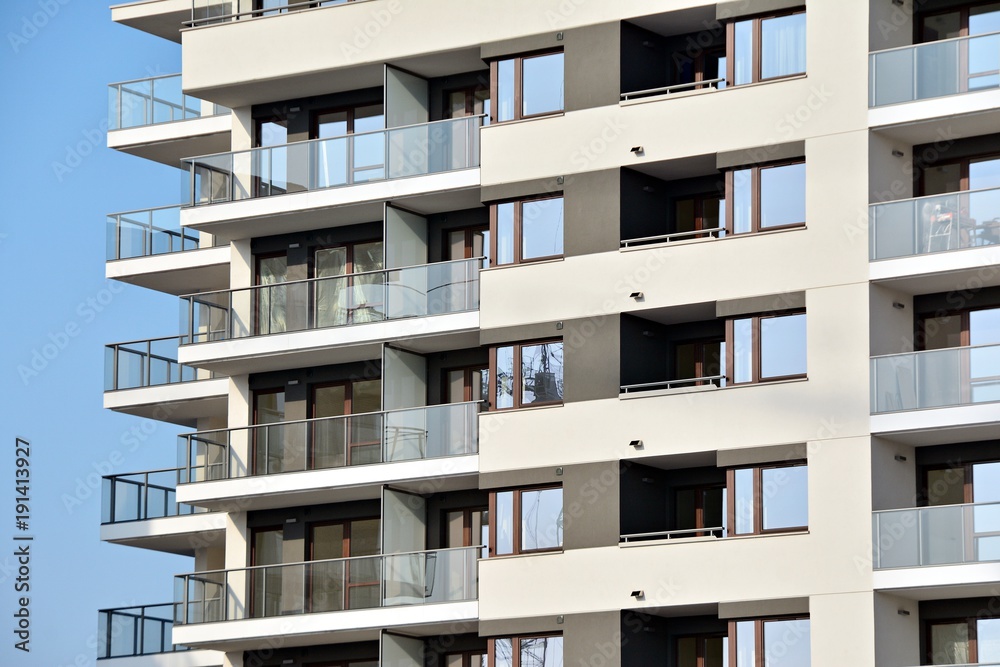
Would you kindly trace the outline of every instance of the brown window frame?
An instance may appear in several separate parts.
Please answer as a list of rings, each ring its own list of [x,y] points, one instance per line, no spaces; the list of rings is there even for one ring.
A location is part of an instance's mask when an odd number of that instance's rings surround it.
[[[743,236],[751,234],[806,227],[806,221],[765,227],[761,227],[761,172],[765,170],[801,164],[806,166],[806,161],[803,157],[757,164],[737,166],[725,170],[725,235]],[[735,178],[736,172],[751,170],[751,227],[749,231],[743,232],[736,232],[734,227],[735,223]]]
[[[249,563],[251,567],[261,566],[260,570],[251,570],[248,579],[249,594],[248,609],[251,617],[255,617],[257,611],[264,612],[266,609],[257,609],[257,605],[262,603],[256,599],[257,597],[256,572],[261,571],[266,572],[266,567],[279,567],[282,563],[273,563],[264,564],[258,563],[257,544],[257,535],[261,533],[270,532],[276,532],[281,535],[282,543],[284,545],[284,529],[283,525],[269,525],[250,528],[249,551]]]
[[[808,72],[800,72],[765,78],[761,77],[762,22],[766,20],[807,13],[806,6],[754,16],[745,16],[726,22],[726,87],[737,87],[804,76]],[[753,44],[751,82],[735,84],[735,28],[738,23],[743,23],[747,21],[752,21],[752,38]]]
[[[319,139],[319,117],[325,114],[330,114],[342,112],[346,112],[346,122],[347,124],[345,136],[355,134],[356,113],[358,109],[373,106],[382,106],[382,115],[385,116],[384,100],[372,100],[370,101],[357,103],[316,109],[310,111],[309,124],[309,139]]]
[[[324,562],[314,560],[314,549],[315,545],[314,530],[319,527],[339,525],[343,526],[342,552],[349,555],[334,560],[346,560],[344,569],[342,610],[349,610],[351,590],[355,588],[362,588],[382,585],[379,580],[359,582],[351,582],[350,569],[354,558],[360,558],[351,555],[351,534],[354,522],[378,520],[381,531],[381,517],[377,516],[348,518],[309,522],[306,527],[306,562]],[[306,606],[311,609],[312,601],[312,590],[311,585],[306,591],[309,597]],[[378,553],[359,557],[378,557]]]
[[[474,384],[474,374],[478,371],[487,375],[488,380],[490,376],[490,369],[488,361],[487,364],[475,364],[443,368],[441,372],[441,393],[440,398],[441,404],[448,404],[448,376],[454,372],[462,371],[464,384],[463,393],[463,402],[473,402],[472,391]],[[484,396],[481,400],[488,403],[489,396]],[[487,393],[490,391],[487,386]]]
[[[443,258],[449,257],[451,248],[449,241],[450,235],[456,232],[464,232],[465,237],[464,242],[464,259],[470,259],[475,257],[474,252],[474,238],[476,232],[486,232],[492,234],[491,224],[479,224],[445,229],[442,232],[441,246]],[[484,251],[489,253],[493,248],[485,246]],[[447,259],[443,261],[457,261],[453,259]],[[488,245],[492,247],[492,238]]]
[[[710,237],[719,238],[732,233],[728,213],[730,197],[727,197],[725,192],[704,192],[695,194],[678,196],[671,199],[671,203],[674,208],[674,234],[681,234],[685,232],[677,229],[678,217],[677,208],[678,204],[685,201],[693,201],[694,229],[689,231],[687,236],[681,238],[686,239],[697,239]],[[705,208],[708,201],[714,201],[723,203],[721,215],[727,216],[726,225],[721,228],[706,228]],[[702,235],[694,232],[704,232]]]
[[[925,171],[930,168],[952,165],[958,165],[961,170],[959,190],[952,192],[938,194],[954,194],[970,191],[970,177],[971,165],[978,162],[1000,160],[1000,152],[987,152],[953,159],[946,159],[920,165],[918,180],[918,196],[927,196],[926,191]]]
[[[565,197],[563,192],[559,192],[494,202],[490,204],[489,239],[490,246],[489,250],[492,266],[510,266],[563,258],[565,254]],[[563,253],[523,259],[523,209],[525,204],[556,199],[563,199]],[[501,264],[498,253],[499,236],[498,231],[498,207],[506,204],[514,204],[513,237],[513,256],[512,261]]]
[[[763,529],[763,494],[762,471],[772,469],[806,467],[808,476],[808,463],[805,459],[785,462],[764,464],[749,466],[738,466],[726,469],[726,485],[727,493],[726,504],[727,522],[726,533],[727,537],[797,533],[809,531],[809,525],[768,529]],[[742,470],[753,470],[753,532],[735,533],[737,504],[736,493],[736,472]]]
[[[702,537],[711,536],[719,538],[725,537],[725,531],[709,530],[703,529],[720,528],[716,526],[706,526],[704,518],[704,492],[722,489],[725,493],[726,505],[723,509],[728,518],[729,511],[728,507],[732,492],[728,484],[728,475],[725,483],[706,483],[681,486],[673,488],[672,497],[674,514],[671,518],[676,530],[683,530],[676,527],[678,502],[678,493],[685,491],[692,491],[696,492],[695,513],[695,526],[689,530],[690,534],[685,534],[686,537]]]
[[[722,78],[720,90],[729,85],[728,67],[729,49],[728,44],[719,44],[701,49],[693,57],[686,53],[674,53],[675,58],[681,56],[691,63],[691,69],[692,81],[683,81],[682,70],[679,62],[672,71],[672,85],[682,85],[687,84],[691,86],[690,90],[700,90],[704,86],[698,84],[712,78]],[[727,71],[717,72],[716,77],[706,77],[709,59],[720,57],[727,58]]]
[[[809,621],[811,617],[807,614],[780,616],[757,618],[732,619],[728,621],[727,639],[728,643],[729,667],[737,667],[737,623],[753,621],[755,638],[754,667],[765,667],[766,649],[764,642],[764,625],[769,622],[775,622],[805,620]]]
[[[927,664],[938,664],[934,662],[934,653],[932,643],[932,628],[936,625],[949,625],[965,623],[967,627],[969,646],[969,664],[976,664],[979,662],[978,631],[977,621],[982,620],[993,620],[989,618],[977,616],[978,617],[962,617],[946,619],[930,619],[924,621],[924,627],[926,642],[926,654]]]
[[[282,418],[282,422],[272,422],[265,424],[260,421],[260,410],[258,404],[258,398],[264,395],[286,393],[284,386],[278,386],[253,390],[251,404],[251,414],[252,428],[249,440],[250,454],[250,470],[253,476],[269,474],[267,470],[268,466],[266,461],[263,462],[263,472],[258,471],[258,458],[257,435],[260,430],[268,425],[279,424],[287,420]]]
[[[563,114],[565,110],[565,97],[563,101],[563,109],[527,115],[523,115],[523,62],[530,59],[557,54],[564,54],[564,48],[555,48],[522,53],[500,57],[490,61],[490,86],[489,91],[491,102],[489,120],[491,124],[547,117]],[[499,63],[512,60],[514,64],[514,113],[513,118],[502,121],[498,119],[499,105],[498,89],[499,85]],[[565,67],[564,65],[563,78],[563,84],[565,87]]]
[[[526,634],[520,635],[489,638],[487,646],[487,663],[488,667],[496,667],[496,663],[495,642],[499,640],[510,640],[512,647],[512,655],[510,667],[522,667],[520,661],[520,644],[522,640],[543,639],[548,638],[563,637],[563,633],[540,633],[538,634]]]
[[[303,663],[301,667],[355,667],[367,663],[373,663],[378,664],[379,657],[377,655],[367,659],[358,659],[326,661],[310,663]],[[355,0],[347,0],[351,2]]]
[[[706,359],[706,351],[709,346],[721,344],[726,350],[727,357],[730,346],[725,335],[721,336],[709,336],[692,339],[678,340],[673,345],[673,352],[675,372],[679,366],[678,352],[680,347],[686,345],[693,345],[695,352],[695,375],[691,380],[707,377],[705,369],[709,363]],[[710,385],[721,386],[724,380],[702,380],[690,383],[690,386],[705,386]],[[684,385],[685,378],[678,378],[673,382],[673,386]],[[727,359],[720,359],[720,363],[727,364]]]
[[[521,495],[525,492],[532,492],[556,489],[564,491],[562,483],[518,487],[512,488],[494,489],[490,491],[488,509],[490,519],[489,528],[489,541],[487,558],[499,558],[531,554],[558,553],[564,551],[564,546],[542,548],[538,549],[521,549],[521,542]],[[497,496],[501,493],[513,493],[512,510],[512,553],[497,554]],[[563,510],[565,511],[565,495]]]
[[[681,635],[674,638],[674,665],[680,665],[680,644],[682,640],[689,639],[693,639],[697,642],[696,649],[696,663],[697,667],[706,667],[706,657],[705,653],[706,641],[712,639],[722,639],[724,643],[728,643],[728,633],[717,632],[715,633],[701,633]]]
[[[379,237],[354,241],[335,243],[318,244],[309,248],[307,260],[309,278],[313,281],[310,285],[310,320],[314,328],[319,317],[318,296],[316,269],[316,255],[318,251],[342,248],[346,249],[345,272],[342,276],[330,276],[325,279],[343,278],[346,284],[348,302],[347,323],[353,325],[355,312],[361,307],[354,302],[354,293],[355,281],[351,276],[377,272],[363,272],[355,273],[355,254],[357,246],[378,243],[383,245],[383,273],[384,269],[385,241]],[[364,303],[365,308],[371,307],[384,309],[385,304],[380,302],[370,304]]]
[[[797,374],[769,377],[761,377],[761,320],[800,315],[806,315],[806,309],[802,308],[761,314],[748,314],[726,318],[726,386],[743,386],[808,378],[808,372]],[[734,381],[735,373],[735,321],[746,319],[752,319],[751,344],[752,363],[751,380],[737,383]]]
[[[478,649],[459,651],[451,651],[443,654],[441,665],[447,665],[449,658],[457,657],[461,657],[461,663],[462,667],[481,667],[482,663],[482,658],[486,658],[488,654],[488,649]]]
[[[447,89],[442,92],[442,115],[444,119],[450,119],[475,116],[476,93],[485,91],[489,95],[491,92],[491,87],[480,84],[479,84]],[[451,115],[450,96],[456,93],[465,93],[465,108],[463,116],[455,116]],[[491,101],[491,97],[486,99]],[[492,76],[492,67],[491,69],[491,78]]]
[[[474,543],[476,536],[474,536],[472,530],[473,526],[472,517],[474,513],[481,512],[489,512],[489,507],[488,502],[486,506],[480,505],[465,507],[445,509],[441,509],[441,545],[447,544],[448,540],[447,514],[463,512],[463,543],[462,547],[483,546]]]
[[[501,411],[521,409],[527,407],[536,407],[562,405],[565,401],[565,386],[563,400],[536,402],[528,404],[522,404],[521,390],[524,379],[522,375],[523,366],[522,361],[522,348],[527,347],[557,343],[564,344],[564,338],[555,338],[499,344],[489,347],[489,371],[487,406],[489,411]],[[501,408],[496,407],[496,400],[498,384],[497,371],[497,350],[508,347],[514,348],[513,361],[512,393],[513,405],[509,407]],[[563,379],[565,379],[565,355],[563,361]]]
[[[341,418],[346,418],[345,433],[346,450],[345,455],[345,467],[350,467],[355,448],[368,447],[381,444],[381,440],[365,441],[355,441],[352,437],[352,421],[349,417],[355,414],[353,410],[353,395],[354,385],[359,382],[375,380],[376,378],[366,378],[362,379],[350,379],[310,384],[308,388],[307,419],[316,419],[316,390],[326,388],[340,386],[344,387],[344,413]],[[308,448],[309,470],[315,470],[315,463],[313,443],[316,437],[315,432],[315,423],[311,422],[308,431],[309,444]],[[381,382],[381,377],[377,378]]]
[[[918,44],[933,43],[941,40],[923,41],[924,23],[926,19],[931,17],[959,12],[961,25],[958,37],[965,37],[969,36],[969,31],[970,11],[972,8],[994,4],[996,0],[984,0],[982,1],[936,10],[918,13],[917,20],[913,21],[913,43]]]

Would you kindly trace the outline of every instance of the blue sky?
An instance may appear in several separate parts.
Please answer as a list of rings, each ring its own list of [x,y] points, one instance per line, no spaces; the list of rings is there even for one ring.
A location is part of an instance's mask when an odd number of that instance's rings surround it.
[[[100,490],[90,486],[99,474],[137,472],[176,464],[175,435],[183,429],[163,423],[135,452],[122,444],[122,437],[142,420],[102,410],[104,344],[178,333],[177,298],[134,287],[113,294],[104,276],[106,213],[179,203],[181,171],[106,149],[107,83],[180,70],[180,46],[112,23],[107,5],[96,0],[3,0],[0,51],[4,103],[0,107],[6,132],[0,223],[0,254],[6,315],[0,331],[0,417],[0,665],[54,667],[94,665],[98,608],[171,601],[173,575],[193,569],[190,559],[99,542]],[[14,436],[26,437],[32,442],[31,519],[31,653],[15,651],[13,634],[16,597],[8,566],[14,562]],[[52,358],[35,358],[36,374],[26,373],[36,351]],[[116,449],[124,454],[120,466],[108,463]]]

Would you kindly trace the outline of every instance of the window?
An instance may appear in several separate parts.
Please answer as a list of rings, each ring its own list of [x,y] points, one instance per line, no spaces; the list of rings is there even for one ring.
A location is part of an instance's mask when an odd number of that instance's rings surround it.
[[[732,469],[727,471],[727,490],[723,497],[728,498],[726,526],[731,527],[729,535],[763,534],[806,530],[808,526],[808,469],[805,463],[797,463]]]
[[[806,73],[806,15],[804,9],[790,14],[759,17],[734,22],[727,24],[727,55],[725,62],[727,69],[726,79],[733,85],[741,85],[802,74]]]
[[[938,620],[928,622],[926,630],[929,664],[939,665],[954,664],[985,664],[1000,661],[1000,619],[988,618],[966,618],[968,619]]]
[[[385,319],[383,259],[383,243],[379,241],[368,241],[313,249],[312,268],[313,277],[319,279],[315,283],[315,326],[318,328],[379,321]]]
[[[749,167],[731,170],[726,175],[726,186],[727,197],[723,204],[726,208],[723,219],[726,232],[734,234],[749,233],[804,225],[806,220],[805,197],[805,162],[798,162]]]
[[[317,111],[311,117],[310,138],[330,140],[317,142],[315,146],[316,187],[320,188],[345,184],[365,182],[385,178],[385,134],[380,131],[385,129],[384,109],[380,102]],[[336,139],[352,135],[350,139]]]
[[[552,636],[531,636],[490,639],[488,646],[488,656],[487,663],[488,667],[563,667],[563,638],[557,635]]]
[[[917,319],[916,346],[918,350],[933,350],[969,346],[992,345],[1000,344],[1000,307],[986,307],[988,308],[970,309],[943,314],[923,315]]]
[[[287,296],[287,286],[283,285],[287,280],[288,263],[285,252],[256,256],[255,285],[263,287],[253,290],[255,305],[255,317],[254,335],[261,335],[285,332],[287,328],[286,310]]]
[[[280,613],[282,597],[282,567],[262,567],[252,570],[253,584],[250,603],[251,617],[262,617],[275,616]],[[283,562],[283,529],[279,526],[253,529],[250,542],[251,548],[250,560],[251,566],[277,565]]]
[[[490,240],[491,236],[489,227],[485,225],[448,230],[444,234],[444,257],[449,261],[482,257],[486,257],[486,266],[490,266]]]
[[[378,413],[381,408],[381,380],[357,380],[311,386],[310,418],[320,420],[310,424],[309,433],[310,443],[307,469],[321,469],[351,465],[361,465],[381,462],[382,456],[381,427],[383,418]],[[358,415],[347,419],[327,419],[351,414]]]
[[[684,636],[678,637],[676,643],[676,667],[730,667],[728,657],[728,642],[726,634],[698,634],[700,635]]]
[[[489,556],[497,556],[561,550],[563,542],[563,494],[561,486],[496,491],[490,494],[489,517],[494,518],[489,524]]]
[[[489,393],[489,370],[479,365],[448,369],[443,370],[443,388],[442,403],[480,402],[486,400]]]
[[[531,405],[548,405],[561,403],[563,399],[563,342],[559,340],[524,343],[492,348],[490,352],[490,409],[495,410],[525,407]]]
[[[482,507],[453,510],[445,510],[442,515],[443,537],[442,548],[447,549],[475,546],[482,546],[480,557],[485,558],[489,556],[489,513],[487,508]]]
[[[491,206],[490,239],[491,246],[489,255],[497,265],[528,262],[535,260],[561,257],[563,253],[563,226],[564,204],[562,196],[499,203]]]
[[[493,121],[500,122],[553,114],[563,111],[564,93],[564,54],[560,51],[520,56],[491,62],[491,83],[490,100],[496,100]]]
[[[729,664],[735,667],[809,667],[810,663],[809,618],[770,618],[729,622],[728,653],[734,656],[736,660],[729,660]]]
[[[923,484],[922,495],[926,506],[954,505],[972,503],[1000,503],[1000,461],[966,462],[953,462],[943,465],[928,466],[923,468]],[[999,536],[990,541],[1000,542]]]
[[[687,52],[675,52],[672,57],[675,67],[673,85],[690,84],[697,84],[703,82],[713,82],[714,88],[721,89],[726,88],[727,62],[726,48],[721,46],[699,49],[697,53],[692,55]],[[701,89],[702,85],[692,85],[690,89]]]
[[[736,318],[727,321],[727,344],[726,383],[737,384],[761,382],[802,377],[806,375],[807,364],[806,335],[806,313],[800,312],[788,314],[759,315]]]
[[[490,91],[480,86],[472,86],[444,92],[444,118],[458,118],[477,115],[485,115],[484,124],[488,124],[491,112]]]
[[[380,522],[378,518],[322,523],[316,523],[309,526],[308,561],[321,561],[306,567],[307,580],[311,583],[308,609],[312,612],[331,611],[377,607],[380,602],[380,565],[377,559],[356,557],[377,555],[379,551]]]
[[[487,667],[487,652],[482,650],[475,650],[471,651],[455,652],[445,654],[443,663],[443,667]]]

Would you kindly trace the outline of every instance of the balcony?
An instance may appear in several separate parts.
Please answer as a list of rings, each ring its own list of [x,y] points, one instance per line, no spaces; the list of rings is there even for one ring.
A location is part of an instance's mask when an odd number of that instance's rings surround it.
[[[181,159],[193,152],[223,150],[231,145],[231,112],[227,108],[185,95],[182,90],[181,74],[176,74],[129,81],[109,85],[109,121],[108,144],[111,148],[173,166],[181,167]]]
[[[191,20],[183,22],[186,26],[195,27],[268,16],[272,16],[305,9],[341,5],[352,2],[365,0],[287,0],[283,4],[268,3],[267,8],[239,11],[239,0],[194,0]]]
[[[194,556],[195,552],[190,539],[197,534],[201,540],[221,538],[224,533],[224,516],[206,516],[204,510],[176,502],[176,488],[182,469],[174,468],[103,477],[102,489],[102,516],[101,539],[108,542],[124,544],[184,555]]]
[[[405,200],[406,208],[425,214],[479,206],[479,131],[483,116],[474,116],[382,130],[185,159],[190,175],[190,207],[181,214],[184,226],[211,232],[224,238],[256,236],[338,226],[381,218],[385,201]]]
[[[352,640],[377,639],[382,628],[406,629],[410,634],[435,634],[461,620],[476,620],[478,613],[477,561],[481,547],[463,548],[272,565],[181,575],[175,578],[175,590],[179,606],[173,640],[192,646],[228,647],[250,638],[282,637],[286,645],[332,643],[345,640],[335,634],[349,629]],[[305,616],[290,631],[287,616]]]
[[[986,111],[995,108],[1000,97],[1000,80],[996,73],[1000,66],[1000,33],[994,32],[912,45],[870,53],[869,59],[870,79],[869,106],[873,111],[868,115],[872,126],[896,125]],[[991,114],[986,126],[996,127],[996,118]]]
[[[1000,503],[994,502],[875,511],[873,515],[873,566],[876,571],[876,588],[915,592],[926,587],[956,587],[947,598],[961,594],[965,588],[975,595],[975,586],[1000,581]]]
[[[191,651],[182,646],[171,644],[171,635],[176,607],[174,603],[161,604],[99,610],[99,627],[97,639],[97,660],[134,658],[170,653],[170,665],[177,667],[221,667],[223,660],[222,654],[210,651]],[[132,660],[121,660],[121,664],[140,664]],[[149,661],[150,666],[161,663]]]
[[[180,228],[180,206],[169,206],[107,215],[107,277],[177,295],[208,289],[228,286],[230,250],[228,246],[202,248],[198,231]]]
[[[107,345],[105,349],[105,383],[104,408],[193,427],[199,417],[224,416],[227,410],[228,380],[215,377],[213,373],[183,365],[177,362],[178,352],[183,336],[168,337]]]
[[[191,0],[140,0],[111,6],[112,20],[118,23],[177,43],[181,43],[181,30],[183,22],[191,18],[192,4]]]
[[[372,359],[379,358],[382,343],[406,338],[408,348],[419,353],[478,346],[479,273],[482,257],[402,268],[279,283],[182,296],[182,319],[187,321],[185,338],[193,343],[179,349],[185,364],[231,374]]]
[[[1000,189],[993,188],[920,197],[871,205],[869,215],[871,274],[873,280],[892,281],[894,286],[912,293],[928,293],[953,289],[955,284],[966,283],[974,277],[979,281],[983,280],[982,266],[1000,263]]]
[[[432,477],[442,482],[441,491],[477,487],[478,415],[481,403],[471,402],[262,425],[182,435],[187,466],[181,470],[181,480],[189,483],[179,489],[185,501],[208,507],[239,498],[248,503],[247,510],[284,505],[303,505],[381,497],[381,484],[398,483]]]
[[[996,407],[990,404],[1000,401],[1000,345],[982,345],[931,350],[873,357],[871,361],[871,407],[873,432],[903,436],[924,431],[939,431],[938,436],[945,437],[941,430],[963,429],[967,440],[995,437]]]

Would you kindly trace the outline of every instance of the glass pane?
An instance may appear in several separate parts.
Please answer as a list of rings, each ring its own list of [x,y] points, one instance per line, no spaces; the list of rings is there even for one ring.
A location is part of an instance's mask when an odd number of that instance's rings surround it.
[[[735,470],[735,488],[734,493],[735,515],[735,534],[748,534],[754,532],[754,504],[753,481],[754,476],[752,468]]]
[[[932,506],[962,504],[965,500],[964,490],[965,480],[965,467],[957,467],[933,470],[928,470],[926,475],[927,489],[927,505]]]
[[[446,259],[451,260],[456,260],[466,258],[466,232],[464,229],[449,232],[447,245],[448,251],[448,255]]]
[[[559,342],[537,345],[526,345],[521,347],[521,375],[522,379],[521,398],[521,405],[561,401],[563,397],[563,344]]]
[[[522,259],[531,259],[541,257],[558,256],[563,254],[563,197],[522,203]]]
[[[752,318],[735,319],[733,323],[734,335],[733,345],[734,365],[733,373],[735,383],[751,382],[753,378],[753,363]]]
[[[520,638],[520,667],[563,667],[563,646],[562,637],[546,637],[542,638]]]
[[[563,528],[562,511],[563,497],[562,488],[533,491],[521,491],[521,551],[562,547],[563,539]]]
[[[755,658],[756,652],[755,622],[751,621],[741,621],[736,623],[736,667],[757,667]]]
[[[497,263],[501,265],[514,262],[514,202],[496,205],[497,227]]]
[[[683,199],[675,202],[675,218],[674,233],[686,232],[695,230],[695,199]]]
[[[996,32],[1000,32],[1000,3],[993,3],[969,8],[969,35],[978,35]],[[982,657],[980,654],[980,662],[983,662]]]
[[[733,171],[733,233],[746,233],[752,231],[752,170],[747,169]]]
[[[316,138],[329,138],[343,136],[347,134],[348,122],[348,116],[347,111],[337,111],[318,114],[316,118]]]
[[[466,90],[450,92],[447,97],[446,114],[446,118],[457,118],[466,116]]]
[[[494,667],[511,667],[513,664],[513,640],[509,639],[497,639],[492,641],[494,642],[494,650],[495,654]]]
[[[753,79],[753,20],[748,20],[735,23],[734,48],[734,81],[735,85],[751,83]]]
[[[283,560],[282,552],[283,548],[283,534],[281,529],[275,529],[273,530],[263,530],[254,532],[254,548],[253,561],[252,565],[269,565],[280,564]]]
[[[806,314],[764,318],[760,319],[761,378],[772,378],[806,374],[807,365],[806,338]]]
[[[969,315],[970,323],[970,346],[1000,344],[1000,308],[988,309],[972,311]]]
[[[1000,187],[1000,159],[992,158],[976,161],[971,161],[969,168],[969,190],[975,190]]]
[[[960,164],[955,163],[926,167],[923,171],[923,194],[928,196],[956,192],[962,190],[961,184],[962,168]]]
[[[765,667],[810,667],[810,627],[808,618],[799,620],[764,621],[764,661]]]
[[[677,651],[678,661],[677,663],[678,667],[701,667],[698,662],[697,658],[698,638],[692,637],[683,637],[678,640]]]
[[[977,622],[977,634],[978,662],[984,664],[1000,662],[1000,619],[979,619]]]
[[[461,510],[456,511],[450,511],[445,513],[445,534],[446,538],[444,548],[453,548],[467,546],[465,543],[465,513]]]
[[[963,329],[961,316],[956,315],[927,318],[923,320],[920,341],[924,350],[930,350],[952,348],[961,346]]]
[[[953,11],[924,17],[922,23],[921,42],[927,42],[948,39],[960,36],[962,27],[961,14],[959,11]]]
[[[726,512],[725,499],[725,489],[721,487],[716,489],[710,489],[703,491],[703,527],[714,528],[725,527],[725,516]]]
[[[791,15],[761,20],[761,78],[765,79],[802,73],[806,72],[806,13],[800,13]]]
[[[969,627],[966,622],[957,623],[935,624],[931,626],[930,636],[931,652],[931,665],[966,664],[970,663],[969,640]]]
[[[495,408],[500,409],[513,407],[514,359],[514,350],[512,346],[496,348],[496,385]]]
[[[562,53],[548,55],[528,58],[524,59],[522,65],[523,72],[522,101],[522,115],[526,116],[563,110],[563,67],[564,57]]]
[[[446,393],[445,402],[450,403],[456,403],[465,401],[465,381],[466,373],[464,369],[447,371],[446,386]]]
[[[378,554],[379,548],[380,523],[378,519],[369,519],[365,520],[356,520],[351,523],[350,548],[350,557],[363,556],[369,556]]]
[[[705,667],[729,667],[728,652],[728,638],[724,637],[714,637],[705,640]]]
[[[285,396],[283,391],[261,393],[255,394],[256,404],[256,415],[255,419],[257,424],[269,424],[284,421],[285,417]]]
[[[381,380],[374,380],[358,381],[353,383],[352,414],[360,414],[374,412],[378,412],[381,408]]]
[[[513,492],[498,492],[495,497],[497,526],[496,527],[497,544],[495,553],[498,555],[511,554],[514,546],[513,539]]]
[[[692,529],[697,527],[696,518],[696,512],[697,490],[693,489],[683,489],[676,491],[675,529],[680,530]]]
[[[1000,502],[1000,462],[973,464],[973,503],[989,503]]]
[[[343,385],[335,385],[331,386],[322,386],[314,388],[313,412],[313,418],[319,418],[339,416],[346,414],[346,387]]]
[[[800,163],[763,169],[760,172],[760,217],[760,229],[804,223],[806,219],[805,202],[805,163]]]
[[[761,473],[762,518],[764,530],[800,527],[808,526],[808,499],[807,466],[763,469]]]
[[[325,560],[343,558],[347,556],[344,552],[344,524],[338,523],[325,525],[316,525],[312,527],[311,548],[310,560],[318,561]]]
[[[498,121],[508,121],[514,119],[514,106],[515,94],[514,73],[515,69],[514,64],[514,60],[510,59],[498,62],[497,67],[497,74],[498,78],[497,85],[498,96],[497,107],[497,117]]]
[[[288,143],[287,136],[287,121],[270,121],[260,123],[260,135],[258,138],[258,146],[261,147],[283,145]]]

